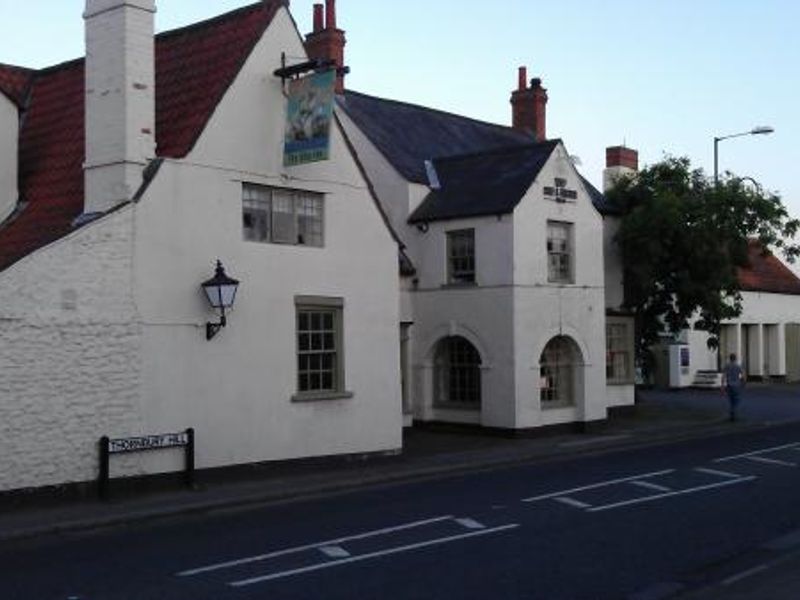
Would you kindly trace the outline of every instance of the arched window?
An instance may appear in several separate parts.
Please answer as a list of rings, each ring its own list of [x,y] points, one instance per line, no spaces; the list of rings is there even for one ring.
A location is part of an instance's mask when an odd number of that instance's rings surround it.
[[[575,403],[575,385],[576,371],[579,353],[573,341],[565,336],[557,336],[550,340],[542,352],[540,363],[540,397],[542,408],[572,405]]]
[[[479,354],[472,344],[464,338],[459,336],[452,336],[440,340],[436,347],[435,358],[435,387],[434,400],[437,405],[456,406],[466,408],[479,408],[481,401],[481,375],[480,371],[481,359]]]

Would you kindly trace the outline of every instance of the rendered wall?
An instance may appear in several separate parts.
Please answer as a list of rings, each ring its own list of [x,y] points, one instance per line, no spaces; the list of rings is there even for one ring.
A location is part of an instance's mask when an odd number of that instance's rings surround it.
[[[330,161],[286,169],[282,165],[284,102],[280,80],[273,76],[283,50],[290,56],[302,56],[303,50],[287,12],[281,10],[224,98],[197,145],[185,161],[166,161],[137,209],[135,269],[136,295],[144,320],[143,419],[148,430],[178,430],[192,425],[197,430],[197,461],[200,468],[232,464],[323,455],[394,450],[401,446],[402,418],[399,372],[397,249],[338,130],[334,128]],[[296,391],[296,323],[294,298],[298,295],[333,296],[344,300],[344,352],[346,389],[354,394],[352,398],[306,402],[291,401]],[[243,182],[317,191],[324,194],[325,242],[320,248],[243,241],[241,188]],[[228,326],[211,341],[204,340],[204,322],[215,319],[198,287],[210,275],[216,258],[222,259],[228,273],[242,282]]]
[[[142,328],[131,294],[132,211],[125,208],[74,233],[33,254],[0,273],[0,457],[0,490],[5,490],[91,480],[97,477],[97,442],[102,435],[122,436],[141,431],[140,404]],[[141,454],[117,459],[112,469],[115,474],[139,473]]]
[[[18,141],[19,125],[17,108],[6,96],[0,93],[0,223],[2,223],[15,208],[18,196],[18,189],[17,185],[18,179]]]
[[[588,421],[606,418],[605,351],[605,313],[603,247],[603,221],[593,206],[563,146],[559,145],[539,174],[536,181],[514,211],[514,328],[516,365],[517,427],[530,427],[575,421]],[[539,368],[542,351],[549,340],[560,334],[570,337],[582,351],[583,370],[574,408],[542,408],[539,398]],[[555,284],[548,282],[547,247],[547,224],[549,220],[573,223],[574,284]],[[552,185],[555,177],[566,179],[568,187],[578,192],[577,201],[560,203],[544,197],[542,187]]]

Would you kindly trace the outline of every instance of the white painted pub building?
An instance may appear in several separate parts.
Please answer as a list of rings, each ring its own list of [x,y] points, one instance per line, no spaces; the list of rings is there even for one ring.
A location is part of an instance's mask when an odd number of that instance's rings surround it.
[[[401,451],[403,427],[413,423],[446,422],[517,432],[561,425],[584,427],[607,420],[610,410],[633,405],[632,323],[621,307],[621,269],[613,248],[614,211],[576,170],[563,141],[546,137],[546,92],[537,78],[529,83],[523,68],[512,96],[512,128],[346,90],[343,69],[337,69],[336,94],[324,160],[287,162],[287,111],[300,138],[316,135],[318,114],[302,103],[291,109],[290,82],[306,70],[344,67],[344,32],[337,27],[334,0],[314,7],[314,30],[303,39],[284,0],[265,0],[178,30],[154,35],[155,0],[86,0],[86,57],[39,70],[0,65],[0,492],[94,481],[98,473],[98,442],[194,429],[197,468],[210,469],[312,457]],[[115,456],[114,476],[150,475],[181,470],[182,452],[169,449]],[[216,263],[240,284],[232,305],[219,311],[209,304],[200,286],[214,275]],[[766,323],[747,342],[764,354],[790,337],[783,321]],[[635,151],[610,148],[607,177],[635,170]],[[786,375],[786,358],[769,368],[768,374]]]

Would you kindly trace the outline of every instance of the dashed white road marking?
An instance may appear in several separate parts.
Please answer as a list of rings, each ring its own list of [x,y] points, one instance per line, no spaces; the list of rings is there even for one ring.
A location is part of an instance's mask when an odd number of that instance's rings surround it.
[[[340,546],[325,546],[318,548],[322,553],[331,558],[346,558],[352,555],[350,553]]]
[[[663,492],[668,492],[673,491],[672,488],[665,486],[646,481],[636,480],[628,482],[629,484],[638,486],[646,489]]]
[[[314,564],[299,568],[231,582],[227,584],[233,587],[243,587],[259,583],[324,569],[342,565],[409,551],[421,548],[433,546],[473,537],[481,536],[517,528],[520,524],[509,524],[503,526],[475,531],[463,534],[428,540],[416,543],[378,551],[362,555]]]
[[[565,496],[561,496],[557,497],[554,497],[553,500],[564,504],[572,507],[584,509],[590,508],[593,505],[586,503],[582,502],[572,498]]]
[[[721,582],[722,585],[727,586],[731,585],[737,582],[757,574],[766,570],[771,566],[767,564],[762,564],[757,566],[730,577],[726,579]]]
[[[622,478],[615,479],[589,485],[559,491],[523,499],[522,502],[534,502],[566,495],[573,493],[591,489],[595,489],[619,483],[648,478],[673,473],[675,469],[664,470],[653,472]]]
[[[771,464],[790,467],[796,467],[797,463],[775,459],[768,458],[760,456],[751,456],[746,458],[746,460],[767,464]]]
[[[745,453],[717,458],[712,461],[716,463],[729,461],[758,455],[786,449],[798,449],[799,443],[792,443],[758,450],[756,451]]]
[[[180,572],[175,575],[180,576],[191,576],[217,570],[266,560],[273,558],[329,546],[334,546],[347,541],[363,539],[409,529],[447,520],[453,519],[453,515],[446,515],[385,528],[365,532],[353,535],[280,550],[209,565]]]
[[[701,473],[723,477],[733,479],[737,479],[741,477],[741,475],[726,471],[701,467],[695,467],[694,470]]]
[[[454,520],[464,527],[468,529],[485,529],[484,525],[471,518],[460,518]]]
[[[743,477],[736,480],[729,479],[722,482],[658,494],[646,497],[638,498],[595,507],[586,510],[588,512],[597,512],[638,504],[649,502],[665,498],[689,494],[712,489],[724,487],[749,481],[756,480],[755,476]]]

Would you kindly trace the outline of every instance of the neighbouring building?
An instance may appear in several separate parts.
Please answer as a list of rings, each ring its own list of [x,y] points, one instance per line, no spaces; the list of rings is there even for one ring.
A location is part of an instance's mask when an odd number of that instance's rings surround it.
[[[718,350],[708,348],[709,335],[703,331],[687,329],[676,336],[667,336],[653,350],[656,367],[652,382],[661,387],[718,387],[722,381],[718,370],[732,352],[737,355],[748,378],[755,380],[770,379],[800,381],[800,280],[777,256],[763,252],[758,242],[752,241],[748,249],[749,266],[738,270],[738,278],[742,296],[742,314],[736,319],[722,324]],[[606,299],[608,306],[621,309],[623,301],[623,265],[613,240],[619,226],[619,217],[612,206],[606,206],[604,227],[605,247]],[[623,147],[607,148],[607,167],[604,173],[604,189],[612,186],[618,177],[635,175],[638,169],[637,151]],[[613,317],[609,316],[609,328],[613,327]]]
[[[419,106],[348,90],[340,78],[338,104],[342,124],[413,267],[401,277],[401,346],[406,422],[449,422],[516,431],[556,425],[587,426],[607,419],[610,409],[633,404],[633,332],[629,317],[607,302],[605,291],[603,214],[608,208],[601,193],[579,174],[562,140],[546,137],[547,93],[538,77],[528,81],[526,68],[520,68],[517,88],[511,95],[513,127],[505,127]],[[327,0],[324,22],[322,5],[315,5],[314,31],[306,37],[309,55],[343,65],[345,33],[336,27],[334,2]]]

